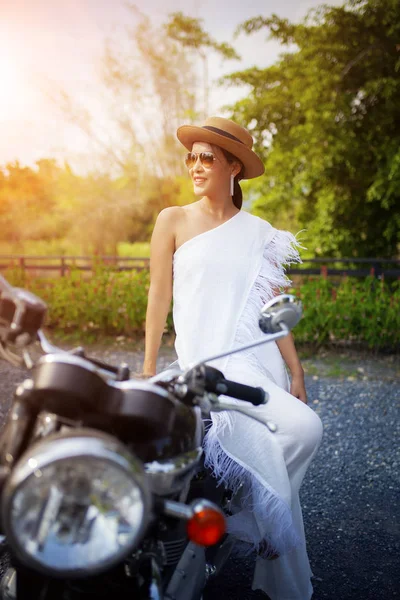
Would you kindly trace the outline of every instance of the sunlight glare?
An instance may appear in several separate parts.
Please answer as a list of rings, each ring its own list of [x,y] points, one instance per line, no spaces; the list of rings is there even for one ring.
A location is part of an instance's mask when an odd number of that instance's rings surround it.
[[[11,114],[16,103],[20,100],[19,95],[23,93],[23,87],[20,80],[17,67],[16,62],[4,54],[0,54],[0,119],[11,117]]]

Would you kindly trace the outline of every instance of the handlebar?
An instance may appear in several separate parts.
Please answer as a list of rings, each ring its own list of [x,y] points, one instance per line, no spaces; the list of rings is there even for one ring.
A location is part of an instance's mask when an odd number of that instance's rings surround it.
[[[263,388],[259,387],[255,387],[228,380],[224,377],[223,373],[217,369],[203,364],[201,367],[197,367],[188,373],[188,378],[189,386],[193,385],[207,392],[215,393],[219,395],[226,395],[241,400],[246,401],[256,406],[265,404],[267,400],[267,396]]]
[[[225,379],[216,385],[216,390],[219,394],[223,394],[237,399],[246,401],[256,406],[265,404],[266,400],[266,395],[264,389],[260,387],[253,387]]]

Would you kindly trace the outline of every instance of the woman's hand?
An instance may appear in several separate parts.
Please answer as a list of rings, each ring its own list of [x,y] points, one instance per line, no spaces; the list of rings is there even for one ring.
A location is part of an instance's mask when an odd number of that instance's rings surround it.
[[[292,334],[290,333],[284,338],[277,340],[277,344],[284,360],[291,374],[291,382],[290,393],[297,398],[306,404],[307,404],[307,397],[304,379],[304,372],[297,354],[294,343]]]
[[[306,404],[307,404],[307,395],[305,387],[304,376],[304,371],[292,373],[290,392],[291,394]]]
[[[148,379],[154,376],[155,376],[156,373],[154,372],[142,372],[140,373],[136,373],[135,376],[136,379]]]

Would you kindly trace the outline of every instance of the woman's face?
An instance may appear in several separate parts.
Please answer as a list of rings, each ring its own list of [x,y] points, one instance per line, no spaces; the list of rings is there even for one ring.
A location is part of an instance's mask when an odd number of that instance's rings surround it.
[[[195,164],[188,170],[193,182],[195,196],[210,196],[219,195],[223,193],[229,194],[231,173],[235,176],[241,167],[235,163],[229,164],[223,153],[219,147],[202,142],[195,142],[192,147],[192,153],[198,155]],[[212,153],[214,159],[210,167],[202,164],[199,157],[200,153]]]

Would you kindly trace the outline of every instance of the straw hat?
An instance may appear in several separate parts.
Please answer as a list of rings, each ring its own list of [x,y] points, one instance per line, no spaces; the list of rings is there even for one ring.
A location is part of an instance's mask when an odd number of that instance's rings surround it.
[[[252,149],[253,143],[253,139],[250,133],[244,128],[230,120],[219,117],[209,117],[202,126],[184,125],[178,128],[177,132],[177,136],[180,142],[191,152],[193,143],[198,142],[204,142],[218,146],[226,150],[239,159],[242,163],[244,167],[244,172],[242,175],[244,179],[249,179],[257,177],[264,173],[264,166],[262,162]]]

